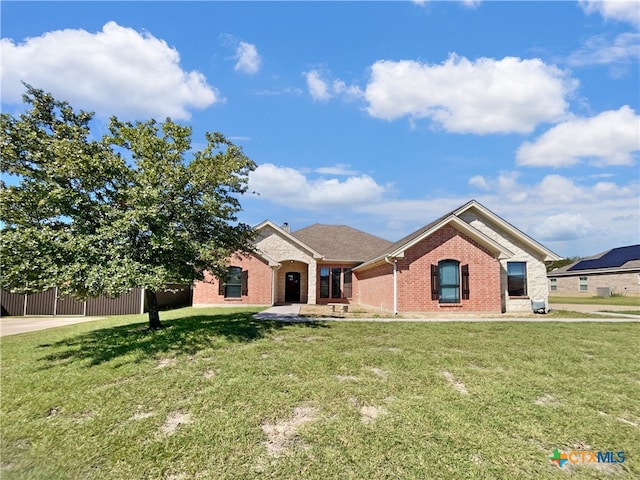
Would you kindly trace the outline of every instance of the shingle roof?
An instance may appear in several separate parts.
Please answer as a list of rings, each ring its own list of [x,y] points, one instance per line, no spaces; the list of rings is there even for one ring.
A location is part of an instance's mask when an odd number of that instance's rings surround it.
[[[389,246],[391,242],[381,238],[353,228],[348,226],[340,225],[331,225],[315,224],[308,227],[292,232],[291,235],[323,255],[326,260],[333,260],[362,262],[374,256]]]

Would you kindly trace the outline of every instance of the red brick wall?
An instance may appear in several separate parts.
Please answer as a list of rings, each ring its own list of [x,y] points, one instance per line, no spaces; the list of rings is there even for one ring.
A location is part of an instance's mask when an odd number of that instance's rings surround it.
[[[500,264],[489,251],[451,226],[445,226],[426,239],[406,251],[405,257],[398,260],[398,311],[428,312],[432,311],[447,312],[469,311],[478,312],[501,312]],[[469,264],[469,279],[470,295],[468,300],[461,299],[459,304],[441,304],[436,300],[431,301],[431,265],[448,259],[458,261],[462,265]]]
[[[244,295],[239,298],[233,298],[225,299],[224,295],[218,295],[219,287],[219,280],[206,272],[204,281],[195,282],[193,293],[193,305],[229,305],[227,306],[247,304],[254,305],[271,305],[272,301],[271,289],[272,287],[272,270],[265,262],[254,256],[248,257],[233,257],[229,266],[236,266],[248,271],[248,295]]]
[[[359,303],[388,311],[393,311],[393,269],[392,265],[386,263],[384,264],[364,271],[354,272],[353,297],[354,301]]]
[[[397,268],[398,312],[432,312],[453,313],[462,311],[499,313],[502,311],[500,277],[500,264],[489,251],[451,226],[446,226],[429,237],[406,251],[404,258],[398,259]],[[469,264],[469,283],[470,295],[468,300],[461,299],[459,304],[441,304],[436,300],[431,301],[431,266],[443,260],[456,260],[462,265]],[[393,311],[393,266],[388,264],[384,264],[355,274],[354,293],[358,291],[360,303],[389,311]]]

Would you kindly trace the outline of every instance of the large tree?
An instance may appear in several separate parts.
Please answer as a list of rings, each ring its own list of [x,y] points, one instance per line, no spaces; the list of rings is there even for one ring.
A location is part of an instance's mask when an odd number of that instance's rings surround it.
[[[252,228],[236,220],[241,207],[238,198],[246,191],[248,174],[256,165],[239,148],[219,133],[206,133],[206,147],[196,152],[191,150],[191,128],[167,120],[161,124],[153,120],[131,123],[112,118],[107,133],[98,139],[91,131],[93,114],[75,110],[66,102],[57,100],[43,91],[28,86],[23,99],[28,106],[26,112],[17,117],[2,113],[0,140],[3,175],[8,175],[0,193],[0,215],[1,229],[0,250],[1,286],[14,292],[31,293],[58,286],[60,293],[82,298],[104,294],[116,296],[136,287],[145,288],[150,329],[161,328],[155,293],[167,283],[187,283],[203,278],[204,271],[225,276],[228,258],[235,252],[251,252]]]

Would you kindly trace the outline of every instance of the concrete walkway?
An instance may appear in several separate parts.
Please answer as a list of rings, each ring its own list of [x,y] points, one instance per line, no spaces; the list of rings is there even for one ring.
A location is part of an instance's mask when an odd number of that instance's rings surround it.
[[[82,316],[72,317],[4,317],[0,318],[0,337],[5,336],[28,332],[41,330],[85,322],[98,320],[105,317],[86,317]]]
[[[550,305],[551,309],[572,311],[580,313],[592,313],[599,314],[603,318],[582,318],[578,316],[574,318],[555,318],[544,315],[536,315],[532,317],[510,317],[506,315],[491,317],[470,316],[417,318],[388,317],[384,318],[360,318],[352,317],[348,318],[332,317],[306,317],[300,316],[301,304],[293,304],[289,305],[275,306],[253,316],[261,320],[272,320],[286,322],[383,322],[467,322],[532,322],[536,323],[547,322],[573,323],[578,322],[594,322],[617,323],[640,322],[640,316],[617,313],[602,312],[598,310],[613,310],[626,311],[637,310],[633,307],[628,307],[597,305]]]
[[[296,321],[305,321],[309,319],[299,316],[301,305],[299,304],[288,304],[286,305],[274,306],[264,311],[254,315],[254,317],[261,320]]]

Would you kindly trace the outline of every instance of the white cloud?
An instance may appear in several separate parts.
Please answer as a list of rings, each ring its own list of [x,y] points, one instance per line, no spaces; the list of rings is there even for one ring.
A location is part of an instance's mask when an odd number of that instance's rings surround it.
[[[598,13],[604,18],[608,20],[613,20],[627,22],[637,27],[640,26],[640,5],[638,0],[579,0],[579,4],[587,14]]]
[[[311,179],[298,170],[287,167],[282,167],[267,163],[261,165],[249,175],[249,189],[259,194],[261,198],[275,203],[289,206],[301,210],[318,210],[340,206],[348,209],[360,204],[378,202],[386,188],[378,184],[368,175],[350,176],[343,181],[335,178],[328,179],[324,178]]]
[[[562,119],[568,106],[565,97],[577,87],[577,81],[569,79],[567,73],[552,65],[547,65],[539,59],[522,59],[514,57],[507,57],[500,60],[481,58],[475,61],[452,55],[441,65],[430,65],[412,61],[379,61],[371,66],[371,79],[366,88],[365,97],[369,103],[368,112],[372,117],[393,120],[406,116],[413,118],[428,118],[449,132],[482,134],[515,132],[530,133],[540,122],[552,122]]]
[[[346,164],[337,164],[333,166],[321,167],[314,170],[317,173],[327,175],[337,175],[342,176],[357,175],[358,173],[357,171],[350,168],[350,165]]]
[[[322,74],[317,70],[312,70],[303,74],[307,81],[307,87],[312,98],[317,101],[326,101],[336,96],[338,96],[348,101],[363,97],[361,89],[354,85],[347,85],[343,80],[337,79],[332,81],[324,79]]]
[[[10,39],[1,39],[2,69],[1,77],[3,102],[20,103],[24,88],[20,81],[25,81],[33,86],[50,92],[59,99],[68,101],[76,108],[95,111],[100,116],[106,117],[116,115],[125,119],[169,116],[175,119],[189,119],[191,108],[202,109],[223,100],[216,89],[208,84],[203,74],[197,71],[184,71],[180,66],[179,52],[148,33],[140,33],[130,28],[123,27],[114,22],[107,22],[97,34],[71,29],[48,32],[38,37],[28,38],[22,43],[16,44]]]
[[[312,70],[303,74],[305,75],[309,92],[313,99],[317,101],[326,101],[330,99],[332,95],[329,91],[329,87],[328,83],[324,81],[321,77],[319,72],[315,70]]]
[[[462,2],[465,7],[475,9],[479,7],[482,2],[481,0],[463,0],[463,2]]]
[[[586,160],[597,166],[624,165],[633,165],[635,161],[634,155],[640,148],[640,117],[629,106],[624,106],[617,110],[607,111],[590,118],[574,118],[556,125],[532,142],[525,142],[518,150],[516,156],[518,165],[542,167],[565,167],[574,165]]]
[[[595,65],[603,65],[623,63],[628,63],[638,60],[638,46],[640,42],[640,34],[632,32],[627,32],[616,36],[612,41],[606,36],[602,35],[591,37],[585,41],[580,49],[572,53],[567,59],[567,63],[572,66]]]
[[[570,178],[558,175],[548,175],[541,180],[529,181],[525,175],[515,171],[500,172],[496,177],[473,176],[468,183],[479,190],[476,194],[463,193],[446,196],[433,195],[422,198],[393,198],[399,192],[379,184],[368,175],[351,176],[344,180],[311,177],[312,171],[305,174],[299,170],[264,163],[250,174],[249,187],[260,193],[259,199],[289,207],[292,218],[298,216],[301,222],[309,221],[309,212],[322,212],[322,221],[329,223],[346,223],[383,238],[396,240],[466,203],[473,197],[515,226],[558,253],[565,256],[593,254],[617,246],[636,243],[639,233],[639,184],[634,180],[626,184],[603,181],[592,184],[582,184]]]
[[[474,185],[487,185],[476,198],[511,223],[537,240],[544,242],[552,249],[563,255],[589,255],[617,246],[636,243],[640,230],[638,220],[640,188],[636,179],[626,184],[604,181],[588,185],[560,175],[548,175],[538,182],[526,183],[527,178],[516,172],[503,172],[496,178],[480,177],[474,181]]]
[[[237,48],[235,58],[238,60],[234,68],[237,71],[253,75],[259,71],[262,63],[262,59],[254,45],[246,42],[241,41]]]
[[[540,241],[561,241],[576,240],[585,237],[594,233],[596,228],[580,213],[571,213],[565,212],[557,215],[550,216],[545,219],[539,224],[533,226],[531,230],[536,239]]]
[[[480,175],[477,175],[468,180],[469,185],[474,186],[482,190],[488,190],[491,188],[484,177]]]

